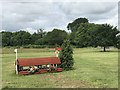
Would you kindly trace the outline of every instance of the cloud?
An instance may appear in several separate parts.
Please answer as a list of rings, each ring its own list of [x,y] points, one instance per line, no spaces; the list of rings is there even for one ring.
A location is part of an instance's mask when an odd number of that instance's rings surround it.
[[[24,29],[31,32],[32,33],[36,31],[36,29],[43,28],[47,31],[49,31],[53,29],[54,28],[66,29],[67,24],[72,21],[79,17],[84,17],[88,18],[90,22],[101,23],[109,23],[116,26],[118,21],[117,15],[118,17],[118,11],[117,2],[77,2],[71,2],[66,0],[63,2],[57,2],[49,0],[48,2],[36,2],[37,0],[33,2],[30,0],[32,2],[28,2],[20,1],[22,2],[11,0],[12,2],[9,1],[9,4],[7,1],[2,3],[2,17],[3,15],[2,23],[3,25],[2,29],[9,31],[14,31],[22,29]]]

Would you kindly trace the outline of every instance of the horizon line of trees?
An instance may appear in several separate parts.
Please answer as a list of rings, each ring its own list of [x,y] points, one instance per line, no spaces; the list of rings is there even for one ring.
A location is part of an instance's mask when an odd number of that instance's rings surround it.
[[[32,45],[57,45],[55,44],[61,45],[65,39],[67,39],[68,34],[67,33],[66,31],[58,29],[53,29],[52,31],[48,32],[44,32],[44,29],[40,29],[36,31],[38,32],[37,33],[35,32],[32,34],[30,34],[30,33],[26,31],[22,31],[22,30],[14,32],[6,31],[1,32],[2,34],[2,45],[3,47],[8,46],[17,46]]]
[[[67,29],[71,31],[71,33],[69,33],[64,30],[57,29],[53,29],[53,30],[49,32],[45,32],[43,28],[42,30],[41,27],[38,31],[37,29],[37,33],[30,34],[29,32],[23,31],[9,32],[5,31],[1,32],[2,34],[2,45],[3,47],[10,46],[18,46],[35,45],[63,45],[61,44],[65,41],[63,40],[69,39],[71,44],[77,47],[95,47],[99,46],[104,47],[104,51],[106,51],[106,47],[113,46],[119,48],[120,48],[120,35],[118,36],[116,36],[120,31],[115,27],[109,24],[101,24],[89,23],[89,20],[86,18],[77,18],[72,22],[67,24]]]

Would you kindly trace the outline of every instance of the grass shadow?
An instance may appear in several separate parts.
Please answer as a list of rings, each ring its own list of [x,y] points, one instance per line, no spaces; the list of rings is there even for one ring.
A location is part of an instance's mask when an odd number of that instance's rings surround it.
[[[8,86],[6,86],[1,89],[2,90],[10,90]]]
[[[61,72],[65,72],[77,70],[76,69],[74,66],[73,68],[64,70]]]
[[[91,51],[94,52],[101,52],[105,53],[110,52],[120,52],[119,50],[108,50],[104,51],[100,50],[95,50],[97,51]]]

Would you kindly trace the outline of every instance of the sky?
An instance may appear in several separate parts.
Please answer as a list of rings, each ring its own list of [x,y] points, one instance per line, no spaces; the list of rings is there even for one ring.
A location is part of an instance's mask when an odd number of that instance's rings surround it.
[[[16,31],[23,30],[33,33],[37,31],[37,29],[42,28],[46,31],[50,31],[56,28],[64,30],[68,31],[67,30],[67,24],[72,22],[73,21],[78,18],[88,18],[89,22],[91,23],[102,24],[107,23],[118,27],[118,0],[100,0],[102,1],[94,0],[84,0],[84,2],[81,0],[66,0],[59,2],[61,1],[55,0],[48,0],[44,1],[40,0],[20,0],[22,1],[14,0],[5,0],[3,1],[1,0],[0,7],[0,12],[1,10],[0,17],[1,17],[0,21],[2,25],[1,31]]]

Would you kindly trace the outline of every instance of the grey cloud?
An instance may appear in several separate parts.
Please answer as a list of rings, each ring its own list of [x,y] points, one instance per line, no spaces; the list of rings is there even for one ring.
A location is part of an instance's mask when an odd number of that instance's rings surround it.
[[[107,16],[111,17],[112,15],[111,14],[116,14],[117,10],[115,13],[114,10],[117,6],[117,4],[112,2],[111,4],[111,2],[107,2],[106,4],[106,2],[102,3],[98,2],[99,3],[93,2],[95,3],[89,2],[90,3],[86,2],[88,3],[82,2],[83,3],[78,3],[74,2],[76,3],[70,3],[68,4],[67,2],[65,6],[64,4],[62,8],[64,12],[65,14],[66,12],[66,16],[68,13],[69,17],[67,18],[71,17],[75,17],[74,16],[78,17],[79,16],[83,16],[92,17],[92,16],[95,18],[91,18],[96,20],[101,18],[98,17],[102,17],[106,18]],[[110,14],[110,15],[105,16],[106,14]]]
[[[22,28],[30,28],[37,29],[43,27],[41,28],[47,29],[57,27],[61,27],[65,29],[67,25],[68,22],[70,22],[75,19],[79,17],[86,17],[91,21],[96,21],[94,22],[101,20],[111,19],[113,16],[117,14],[117,3],[113,2],[111,3],[107,2],[93,2],[95,3],[89,2],[53,2],[43,2],[35,3],[37,2],[29,3],[23,2],[25,3],[3,3],[3,14],[2,12],[3,18],[2,22],[3,24],[3,29],[9,30],[13,31],[18,30]]]

